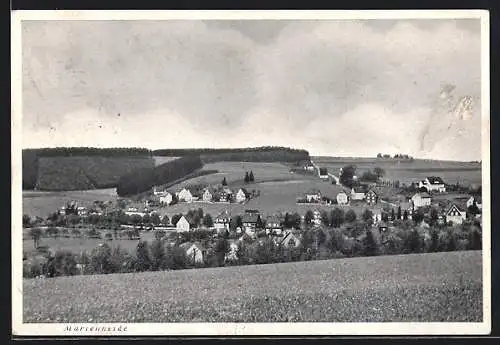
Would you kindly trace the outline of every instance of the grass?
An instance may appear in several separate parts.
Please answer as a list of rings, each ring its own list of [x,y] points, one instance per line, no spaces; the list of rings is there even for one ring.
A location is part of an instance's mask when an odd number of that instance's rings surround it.
[[[88,207],[96,200],[103,201],[112,200],[116,200],[117,196],[114,188],[110,189],[89,190],[81,191],[64,191],[56,192],[34,191],[23,191],[23,213],[32,216],[38,216],[45,218],[51,213],[57,211],[60,207],[73,200],[77,201],[80,206]]]
[[[405,321],[416,322],[463,321],[482,321],[482,252],[458,252],[361,258],[221,268],[125,274],[65,277],[41,280],[33,279],[23,281],[23,312],[24,322],[276,322],[285,321],[360,322]]]
[[[401,162],[386,160],[378,160],[374,158],[344,158],[322,157],[312,157],[313,161],[321,167],[326,167],[329,172],[338,176],[339,169],[349,164],[353,164],[357,166],[358,171],[357,175],[361,175],[365,171],[370,170],[377,166],[385,170],[386,174],[383,179],[396,180],[408,184],[423,179],[428,176],[441,176],[446,183],[451,184],[458,182],[463,185],[477,184],[481,184],[481,163],[445,161],[423,160],[416,159],[412,162]]]

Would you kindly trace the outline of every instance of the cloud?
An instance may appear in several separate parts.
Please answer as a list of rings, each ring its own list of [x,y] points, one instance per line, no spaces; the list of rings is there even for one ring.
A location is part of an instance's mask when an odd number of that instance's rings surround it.
[[[350,155],[372,155],[379,152],[402,153],[452,159],[480,159],[480,116],[477,110],[465,119],[459,119],[439,104],[442,85],[452,85],[456,104],[465,96],[480,99],[480,33],[455,21],[443,21],[428,27],[410,22],[398,21],[380,31],[371,21],[288,21],[275,24],[255,21],[231,23],[192,21],[152,22],[33,22],[24,24],[23,37],[23,142],[25,146],[83,145],[169,147],[285,145],[306,148],[313,154]],[[443,126],[449,128],[446,138],[437,138],[432,132]],[[463,149],[455,150],[463,142],[469,142]],[[440,122],[435,129],[431,122]],[[422,137],[429,142],[422,146]]]

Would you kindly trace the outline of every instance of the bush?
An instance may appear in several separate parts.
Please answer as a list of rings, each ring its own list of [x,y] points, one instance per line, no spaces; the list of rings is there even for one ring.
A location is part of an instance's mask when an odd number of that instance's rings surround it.
[[[49,277],[65,276],[69,276],[78,274],[78,271],[76,265],[77,264],[75,255],[69,251],[63,250],[56,252],[54,256],[49,258],[46,264],[46,271]]]
[[[163,270],[167,267],[167,263],[165,247],[164,242],[160,239],[156,239],[152,242],[151,247],[151,267],[153,271],[162,270]]]

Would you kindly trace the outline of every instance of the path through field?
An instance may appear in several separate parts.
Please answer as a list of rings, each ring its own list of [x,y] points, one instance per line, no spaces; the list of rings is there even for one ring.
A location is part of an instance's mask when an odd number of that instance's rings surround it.
[[[238,267],[92,276],[83,276],[24,280],[23,287],[24,322],[268,322],[291,321],[357,322],[408,321],[482,321],[482,255],[480,251],[459,252],[346,259]]]

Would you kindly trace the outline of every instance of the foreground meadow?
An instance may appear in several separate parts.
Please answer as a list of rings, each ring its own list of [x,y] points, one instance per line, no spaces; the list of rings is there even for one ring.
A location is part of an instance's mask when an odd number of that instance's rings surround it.
[[[480,322],[482,318],[482,251],[440,253],[343,259],[235,267],[125,274],[65,277],[49,279],[24,279],[23,284],[23,322],[262,322],[297,321],[352,322],[416,321],[425,322],[454,321]]]

